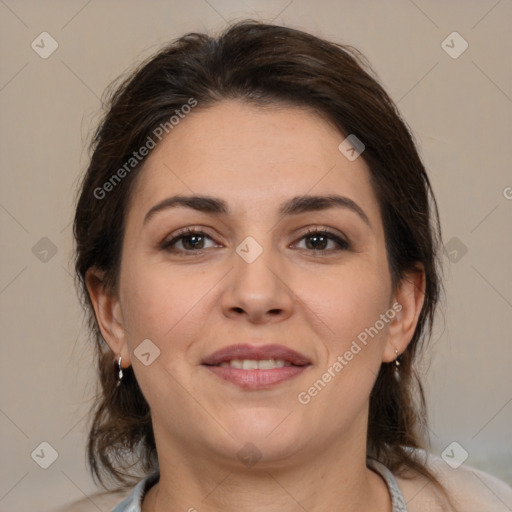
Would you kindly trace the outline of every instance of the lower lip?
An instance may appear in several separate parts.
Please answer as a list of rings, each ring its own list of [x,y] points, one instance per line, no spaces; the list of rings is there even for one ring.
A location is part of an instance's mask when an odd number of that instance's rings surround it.
[[[245,370],[231,367],[209,366],[204,366],[219,377],[242,388],[254,390],[269,388],[294,377],[303,372],[308,366],[286,366],[279,368],[264,370],[257,369],[253,370]]]

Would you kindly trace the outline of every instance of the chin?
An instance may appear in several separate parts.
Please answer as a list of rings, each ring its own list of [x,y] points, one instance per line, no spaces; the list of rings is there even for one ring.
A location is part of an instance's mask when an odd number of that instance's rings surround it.
[[[282,410],[261,407],[237,411],[237,417],[223,423],[228,431],[233,434],[237,460],[245,456],[252,458],[257,458],[260,466],[265,463],[279,464],[296,454],[302,440],[300,436],[304,436],[304,428],[297,424],[297,419]]]

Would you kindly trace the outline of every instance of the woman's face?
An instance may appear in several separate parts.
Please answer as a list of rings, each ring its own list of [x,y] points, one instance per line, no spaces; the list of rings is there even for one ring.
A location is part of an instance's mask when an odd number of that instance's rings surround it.
[[[258,108],[233,100],[191,113],[153,150],[135,184],[126,220],[118,296],[112,309],[118,325],[115,351],[123,356],[123,367],[130,363],[151,410],[159,457],[181,451],[228,461],[246,456],[274,463],[290,461],[336,446],[348,449],[365,448],[368,398],[382,362],[394,360],[393,327],[401,316],[391,285],[382,221],[367,165],[361,157],[351,161],[338,148],[344,137],[335,128],[310,111],[297,108]],[[188,199],[170,204],[177,195]],[[190,228],[198,234],[182,232]]]

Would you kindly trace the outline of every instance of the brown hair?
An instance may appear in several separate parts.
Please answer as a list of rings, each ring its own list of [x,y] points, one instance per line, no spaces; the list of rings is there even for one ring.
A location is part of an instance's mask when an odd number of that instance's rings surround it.
[[[393,102],[380,85],[366,61],[354,47],[329,42],[298,30],[248,20],[230,26],[217,38],[198,33],[190,33],[173,42],[141,65],[118,87],[111,90],[103,120],[94,136],[90,164],[83,180],[74,223],[76,243],[76,272],[95,341],[101,386],[93,412],[88,444],[88,458],[92,473],[106,489],[102,476],[113,477],[120,484],[133,485],[137,479],[129,470],[136,466],[145,474],[159,468],[148,405],[142,394],[131,368],[125,370],[122,385],[117,387],[112,353],[101,336],[85,285],[86,272],[93,266],[104,271],[106,283],[113,291],[117,288],[125,217],[134,180],[144,160],[123,175],[123,180],[109,188],[108,197],[99,197],[97,192],[153,134],[155,129],[193,98],[201,109],[226,99],[235,99],[261,106],[279,104],[308,107],[333,123],[345,137],[352,133],[366,146],[362,157],[370,167],[372,184],[377,195],[384,227],[390,274],[394,286],[398,285],[406,272],[416,270],[421,263],[427,276],[424,304],[411,342],[401,358],[400,381],[393,377],[393,364],[382,364],[370,398],[367,451],[396,473],[411,468],[439,487],[436,478],[422,462],[413,457],[408,447],[422,447],[426,423],[424,393],[413,364],[425,340],[431,337],[434,313],[441,289],[438,249],[441,239],[437,207],[427,175],[410,132]]]

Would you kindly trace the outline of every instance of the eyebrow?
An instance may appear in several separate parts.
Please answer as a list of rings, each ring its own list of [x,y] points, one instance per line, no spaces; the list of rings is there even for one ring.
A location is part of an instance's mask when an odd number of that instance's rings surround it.
[[[356,214],[371,228],[371,225],[368,217],[360,206],[352,200],[346,197],[334,194],[324,196],[312,195],[303,195],[294,197],[281,205],[279,209],[280,216],[295,215],[307,212],[324,210],[332,208],[341,208],[349,210]],[[175,195],[167,198],[154,205],[146,214],[143,223],[145,224],[159,212],[172,208],[181,207],[190,208],[205,213],[210,213],[220,215],[224,214],[229,216],[230,210],[227,204],[224,200],[213,197],[201,195],[193,195],[189,196],[179,195]]]

